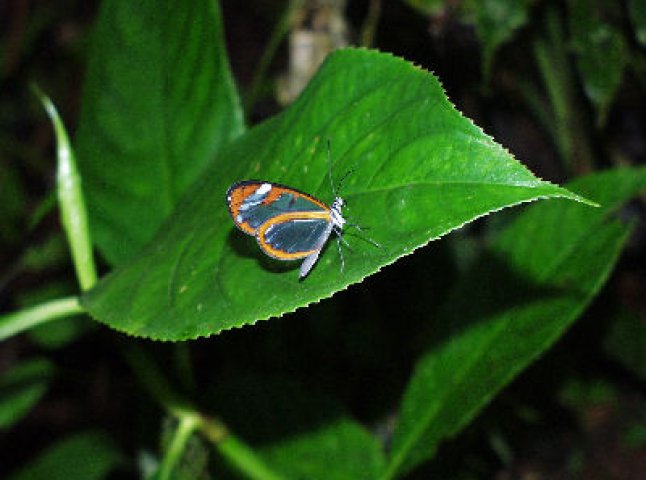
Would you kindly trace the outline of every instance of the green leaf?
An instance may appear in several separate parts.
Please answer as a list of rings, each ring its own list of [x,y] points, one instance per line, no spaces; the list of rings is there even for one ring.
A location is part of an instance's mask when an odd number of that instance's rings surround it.
[[[384,458],[379,441],[354,420],[333,400],[291,381],[278,377],[239,376],[222,381],[217,387],[216,394],[210,405],[234,432],[254,447],[256,452],[269,466],[289,479],[326,480],[374,480],[383,470]]]
[[[226,143],[244,130],[242,115],[226,56],[218,2],[207,0],[191,2],[172,2],[162,5],[156,1],[108,0],[102,3],[90,54],[77,141],[77,152],[87,198],[94,238],[100,250],[110,263],[117,264],[133,257],[152,236],[173,209],[178,199]]]
[[[570,188],[599,201],[604,207],[592,210],[580,204],[556,201],[531,206],[498,236],[490,249],[462,279],[433,320],[431,345],[416,366],[403,400],[399,423],[395,432],[387,478],[412,468],[432,456],[440,442],[457,434],[493,397],[498,391],[555,342],[580,315],[605,282],[623,247],[630,229],[610,216],[621,204],[646,187],[646,169],[625,169],[588,176],[572,183]]]
[[[70,436],[62,440],[58,441],[48,448],[30,463],[11,476],[8,480],[39,480],[43,479],[52,480],[97,480],[106,478],[109,473],[124,463],[123,457],[112,441],[106,434],[96,431],[88,431]]]
[[[439,14],[444,11],[447,7],[445,0],[405,0],[405,3],[425,14],[430,16]]]
[[[159,235],[140,256],[108,276],[81,300],[96,319],[129,334],[160,339],[185,339],[208,335],[282,314],[327,297],[468,222],[503,207],[547,197],[581,198],[566,190],[540,180],[451,106],[435,76],[398,58],[372,51],[347,49],[332,54],[298,100],[286,112],[249,132],[224,151],[221,164],[213,165],[180,204]],[[335,246],[326,249],[312,273],[300,283],[293,262],[285,264],[265,258],[252,238],[235,229],[225,205],[225,191],[233,182],[253,177],[279,182],[310,193],[329,202],[332,196],[328,179],[327,139],[331,139],[333,171],[339,175],[355,168],[344,184],[343,195],[348,202],[347,215],[363,226],[372,226],[371,235],[383,248],[378,248],[350,233],[345,236],[353,250],[346,249],[344,273],[339,271],[339,259]]]
[[[620,6],[614,2],[591,2],[587,0],[569,0],[570,11],[569,20],[573,48],[577,55],[577,66],[581,76],[586,94],[595,106],[599,125],[604,124],[610,106],[621,83],[624,70],[629,61],[630,56],[627,43],[620,29],[603,18],[613,13],[618,16],[619,12],[612,12]]]
[[[4,245],[10,244],[19,240],[21,233],[23,223],[26,215],[27,195],[23,179],[19,173],[18,169],[7,158],[0,160],[0,241]]]
[[[46,392],[54,372],[53,364],[48,360],[40,358],[33,358],[15,366],[0,377],[0,429],[7,429],[24,417]]]
[[[490,78],[494,55],[501,46],[512,38],[513,34],[527,23],[529,16],[529,11],[535,0],[468,0],[462,8],[466,13],[474,16],[477,34],[483,44],[482,63],[483,75],[486,79]]]
[[[636,33],[637,40],[644,46],[646,46],[646,7],[642,0],[628,0],[628,9],[631,20]]]
[[[52,123],[56,138],[57,148],[57,194],[60,210],[60,218],[69,246],[79,284],[83,291],[93,287],[97,280],[97,276],[92,249],[92,245],[84,196],[74,154],[70,144],[66,129],[53,103],[38,87],[34,88]]]
[[[646,323],[644,318],[633,312],[626,310],[622,310],[616,315],[607,336],[604,340],[604,348],[607,353],[639,377],[642,381],[646,381]]]

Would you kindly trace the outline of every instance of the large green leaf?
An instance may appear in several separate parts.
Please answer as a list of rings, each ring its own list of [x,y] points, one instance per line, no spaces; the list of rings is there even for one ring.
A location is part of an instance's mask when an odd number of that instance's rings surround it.
[[[76,147],[95,241],[109,262],[116,264],[132,257],[151,238],[174,207],[178,199],[225,143],[243,131],[242,114],[226,57],[218,2],[212,0],[160,3],[154,0],[105,0],[102,4],[91,48]]]
[[[630,229],[618,221],[608,218],[622,203],[646,187],[646,169],[634,170],[625,169],[592,175],[572,183],[570,188],[600,202],[603,208],[591,209],[577,203],[557,201],[538,204],[529,208],[498,236],[487,255],[483,256],[457,286],[433,320],[431,345],[417,365],[403,401],[400,420],[394,436],[388,478],[399,472],[410,469],[432,455],[439,442],[454,435],[472,419],[502,387],[550,346],[580,315],[604,283],[622,249]]]
[[[17,472],[10,476],[10,480],[99,480],[107,477],[110,472],[124,463],[124,458],[109,437],[100,431],[88,431],[70,436],[53,444],[36,458]]]
[[[398,58],[376,52],[350,49],[332,54],[300,98],[286,112],[247,133],[230,146],[189,193],[157,237],[142,254],[101,281],[99,285],[82,298],[83,304],[95,318],[126,333],[158,339],[187,339],[210,334],[289,312],[328,296],[366,277],[398,258],[472,220],[503,207],[546,197],[580,198],[566,190],[540,180],[451,106],[436,77]],[[310,275],[300,283],[291,263],[278,265],[261,254],[254,240],[234,228],[223,199],[230,183],[252,177],[284,183],[330,201],[332,195],[327,177],[326,140],[331,139],[334,172],[341,173],[357,168],[345,183],[343,193],[354,221],[372,227],[371,236],[382,245],[380,249],[352,235],[345,235],[353,249],[345,253],[345,271],[341,273],[336,248],[328,248]]]

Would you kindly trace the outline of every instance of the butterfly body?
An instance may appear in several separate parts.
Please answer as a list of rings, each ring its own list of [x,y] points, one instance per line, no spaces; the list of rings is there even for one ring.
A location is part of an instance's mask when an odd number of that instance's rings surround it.
[[[333,231],[341,238],[343,227],[346,222],[342,214],[342,209],[346,202],[340,197],[336,197],[333,203],[329,206],[312,196],[290,187],[266,181],[248,180],[233,184],[229,189],[226,196],[228,208],[235,225],[246,234],[254,236],[263,252],[273,258],[280,260],[304,260],[300,269],[300,278],[304,278],[314,266],[322,250]]]

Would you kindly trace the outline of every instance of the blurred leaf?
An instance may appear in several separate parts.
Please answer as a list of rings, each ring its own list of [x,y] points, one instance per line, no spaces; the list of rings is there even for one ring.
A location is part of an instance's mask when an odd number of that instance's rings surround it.
[[[96,480],[106,478],[110,472],[124,463],[124,458],[112,441],[106,434],[96,431],[87,431],[87,432],[75,434],[56,442],[28,464],[9,477],[9,480]]]
[[[610,106],[621,83],[623,72],[629,60],[628,46],[620,28],[616,27],[603,17],[610,15],[612,10],[620,8],[619,4],[613,1],[592,2],[588,0],[569,0],[570,13],[569,17],[571,40],[572,45],[577,55],[577,66],[583,82],[585,91],[597,110],[597,120],[600,125],[604,124]]]
[[[628,0],[628,9],[632,23],[636,33],[637,40],[644,46],[646,46],[646,7],[643,0]]]
[[[646,413],[642,410],[641,414],[635,419],[633,424],[628,426],[623,435],[622,443],[625,447],[637,450],[643,450],[646,446]]]
[[[236,378],[225,380],[218,385],[215,397],[211,406],[234,432],[254,447],[267,464],[290,479],[325,480],[374,480],[383,471],[384,459],[379,442],[354,420],[334,401],[296,383],[284,379],[238,375]]]
[[[54,371],[53,365],[50,361],[40,358],[34,358],[14,366],[0,377],[0,429],[7,429],[16,423],[29,412],[34,405],[39,401],[46,391],[52,378]]]
[[[423,13],[427,15],[436,15],[444,11],[447,7],[447,2],[444,0],[405,0],[405,3],[415,8]]]
[[[646,382],[646,320],[628,311],[623,311],[613,319],[610,331],[604,342],[604,347],[607,353],[618,361]]]
[[[461,281],[434,319],[432,344],[417,365],[403,400],[399,423],[394,434],[388,479],[398,472],[409,470],[432,456],[440,442],[457,434],[493,397],[496,393],[557,340],[580,315],[605,282],[627,239],[630,228],[609,217],[621,204],[646,187],[646,168],[610,171],[582,178],[572,183],[568,188],[601,202],[602,208],[591,209],[577,203],[558,201],[541,203],[527,208],[493,243],[490,250]]]
[[[452,107],[434,76],[398,58],[372,51],[348,49],[332,54],[298,100],[281,115],[262,124],[232,144],[221,157],[228,163],[213,165],[177,208],[176,212],[144,253],[106,278],[82,299],[85,306],[96,319],[129,334],[160,339],[187,339],[207,335],[283,314],[317,301],[359,281],[419,247],[479,217],[503,207],[547,197],[563,197],[582,200],[566,190],[540,180]],[[331,138],[334,173],[356,169],[343,186],[353,220],[373,227],[372,237],[384,247],[379,249],[353,235],[346,235],[353,249],[346,254],[345,272],[340,273],[336,247],[328,248],[309,277],[300,283],[295,272],[283,272],[298,265],[275,262],[262,255],[254,239],[239,232],[232,223],[225,204],[225,192],[231,183],[248,178],[261,178],[290,185],[329,201],[331,196],[328,175],[326,140]]]
[[[77,142],[77,151],[89,207],[93,235],[100,250],[111,264],[117,264],[133,257],[152,236],[173,209],[179,197],[213,159],[223,145],[244,131],[242,115],[226,56],[218,2],[203,0],[185,3],[172,2],[163,7],[156,1],[107,0],[103,2],[94,34],[94,43],[90,53]]]
[[[562,386],[559,392],[559,400],[561,404],[570,408],[575,411],[580,411],[586,408],[610,404],[617,400],[617,391],[614,385],[605,379],[597,378],[592,379],[576,378],[571,378]]]
[[[19,239],[21,234],[21,227],[24,222],[27,196],[24,187],[22,179],[18,173],[17,169],[5,160],[0,158],[0,244],[12,243]]]
[[[27,247],[21,259],[22,266],[26,269],[33,271],[41,271],[50,268],[62,265],[69,259],[64,237],[58,232],[45,239],[42,243]]]
[[[535,0],[465,0],[463,10],[468,16],[473,16],[477,33],[483,45],[482,60],[482,68],[485,79],[490,79],[493,59],[498,49],[506,42],[510,40],[515,32],[526,24],[528,20],[529,11]]]
[[[59,349],[72,343],[91,329],[95,324],[89,320],[87,316],[77,316],[79,315],[57,319],[56,321],[42,324],[35,327],[29,331],[30,340],[42,348],[53,350]]]

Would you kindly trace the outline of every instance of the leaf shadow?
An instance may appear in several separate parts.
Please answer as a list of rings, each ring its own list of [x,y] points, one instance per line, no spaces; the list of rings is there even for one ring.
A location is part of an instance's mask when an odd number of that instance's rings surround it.
[[[300,435],[309,436],[321,428],[336,424],[335,420],[347,416],[338,402],[322,393],[317,392],[292,378],[278,374],[254,374],[237,372],[233,374],[224,374],[206,397],[210,409],[218,414],[237,435],[256,448],[275,445],[288,440],[297,440]]]
[[[435,316],[420,333],[415,344],[416,349],[427,353],[460,336],[467,330],[483,323],[494,321],[504,315],[511,315],[514,310],[536,303],[568,295],[584,295],[574,285],[559,285],[555,278],[542,281],[532,278],[520,268],[511,265],[509,259],[490,251],[485,251],[477,258],[469,269],[461,276],[450,290],[442,304],[438,307]]]
[[[254,237],[247,235],[235,228],[232,228],[227,237],[227,243],[237,256],[241,257],[252,258],[256,260],[261,268],[273,273],[282,273],[294,270],[299,267],[300,261],[282,261],[269,257],[263,253]]]

